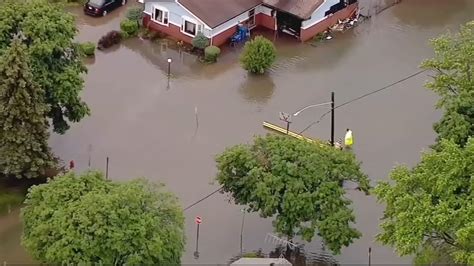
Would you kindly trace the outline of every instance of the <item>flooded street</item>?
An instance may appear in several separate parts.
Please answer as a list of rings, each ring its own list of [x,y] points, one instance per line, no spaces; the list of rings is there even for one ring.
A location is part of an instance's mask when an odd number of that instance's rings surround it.
[[[214,156],[229,146],[250,141],[254,135],[268,133],[262,126],[263,120],[279,124],[278,115],[280,111],[291,113],[307,105],[330,101],[331,90],[335,92],[336,106],[363,94],[380,88],[416,72],[421,61],[433,55],[428,40],[449,29],[456,30],[460,25],[474,18],[474,0],[405,0],[400,4],[390,8],[331,40],[317,45],[302,44],[282,35],[277,43],[278,53],[277,62],[268,75],[260,77],[249,76],[238,63],[239,48],[225,48],[223,56],[216,65],[203,65],[192,55],[176,51],[172,42],[151,43],[137,38],[124,41],[120,47],[104,52],[98,51],[94,60],[88,63],[88,70],[83,97],[92,110],[92,115],[73,127],[64,136],[52,135],[51,145],[55,153],[65,161],[75,160],[77,170],[86,170],[90,159],[92,168],[105,170],[106,157],[110,158],[109,176],[116,180],[125,180],[141,176],[163,183],[180,198],[184,208],[219,188],[213,181],[215,171]],[[390,88],[336,109],[336,139],[342,138],[347,127],[353,129],[355,141],[355,152],[373,183],[385,179],[391,168],[398,163],[413,165],[419,160],[421,151],[434,142],[435,136],[431,126],[440,116],[434,109],[435,95],[422,87],[428,76],[423,74]],[[216,194],[186,211],[187,247],[182,263],[210,264],[225,263],[240,253],[241,206],[233,205],[223,194]],[[348,195],[354,202],[358,228],[364,236],[333,259],[342,264],[367,264],[367,248],[372,246],[372,264],[411,263],[410,258],[400,258],[388,247],[383,247],[374,241],[383,208],[373,197],[348,190]],[[11,223],[11,218],[19,214],[15,212],[7,218],[0,220],[0,262],[27,263],[31,261],[19,245],[21,229],[18,223]],[[276,247],[265,240],[266,234],[272,232],[271,220],[259,218],[257,214],[246,214],[242,245],[246,252],[262,248],[267,253]],[[95,42],[110,29],[118,29],[123,10],[117,10],[104,18],[85,18],[79,10],[72,10],[76,13],[80,33],[77,40]],[[291,126],[294,131],[300,131],[320,117],[327,109],[310,109],[294,119]],[[306,131],[305,135],[323,139],[330,138],[330,120],[329,116]],[[316,240],[305,245],[308,261],[321,257],[321,244]],[[196,229],[193,218],[198,215],[204,219],[200,230],[199,259],[194,259]],[[166,78],[167,58],[173,58],[171,81]],[[365,0],[362,4],[368,8],[377,0]]]

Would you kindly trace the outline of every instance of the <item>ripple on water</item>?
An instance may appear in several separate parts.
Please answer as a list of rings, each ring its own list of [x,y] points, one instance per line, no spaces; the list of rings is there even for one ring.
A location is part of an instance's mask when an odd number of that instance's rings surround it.
[[[297,66],[297,64],[302,62],[306,60],[307,59],[301,56],[291,56],[293,57],[285,58],[280,60],[268,70],[272,73],[277,74],[280,72],[284,72],[288,70],[293,69]]]

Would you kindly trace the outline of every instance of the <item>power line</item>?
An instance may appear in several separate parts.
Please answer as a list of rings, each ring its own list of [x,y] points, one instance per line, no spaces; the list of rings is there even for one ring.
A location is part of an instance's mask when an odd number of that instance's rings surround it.
[[[362,95],[353,99],[336,106],[335,107],[334,109],[336,109],[356,101],[389,88],[416,76],[426,71],[427,70],[420,70],[420,71],[405,77],[397,81],[378,89]],[[216,190],[207,195],[195,202],[183,209],[185,211],[191,208],[205,200],[223,189],[223,185]],[[319,123],[325,116],[331,112],[332,111],[327,111],[329,112],[324,113],[317,121],[312,123],[304,129],[298,134],[301,134],[315,124]]]
[[[210,197],[221,190],[223,187],[222,185],[221,187],[209,194],[195,202],[185,208],[184,207],[184,211],[188,210],[189,209],[203,201]]]
[[[392,87],[407,80],[419,75],[427,71],[428,70],[421,70],[419,71],[414,73],[394,82],[385,86],[381,88],[362,95],[355,98],[351,100],[345,102],[339,105],[335,106],[334,110],[335,109],[339,108],[366,97],[384,90]],[[313,122],[301,131],[301,132],[298,133],[301,134],[314,125],[320,122],[327,114],[331,113],[331,111],[328,111],[322,115],[321,116],[317,121]]]

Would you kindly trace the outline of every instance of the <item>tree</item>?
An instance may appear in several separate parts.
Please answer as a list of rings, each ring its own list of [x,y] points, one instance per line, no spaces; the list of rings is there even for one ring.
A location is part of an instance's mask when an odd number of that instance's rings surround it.
[[[433,126],[438,135],[438,142],[442,139],[452,139],[456,144],[464,145],[469,137],[474,135],[474,28],[474,20],[461,27],[459,34],[446,34],[432,41],[435,52],[435,57],[424,62],[421,66],[425,69],[434,71],[436,75],[426,86],[438,94],[440,97],[436,107],[442,109],[444,113],[440,121]]]
[[[305,240],[310,241],[315,234],[321,237],[326,245],[335,253],[339,253],[341,248],[348,245],[362,235],[350,225],[356,221],[350,206],[351,201],[344,197],[345,192],[342,186],[343,181],[349,180],[359,183],[360,189],[367,192],[369,187],[369,179],[360,171],[360,165],[352,153],[339,150],[324,144],[316,144],[284,136],[268,135],[264,137],[257,137],[252,145],[238,145],[227,149],[216,158],[218,171],[217,180],[223,187],[224,192],[230,193],[236,204],[248,205],[249,211],[259,212],[262,217],[275,217],[274,228],[277,233],[284,235],[290,239],[299,234]]]
[[[440,245],[436,243],[432,243],[431,241],[427,241],[427,242],[423,244],[421,248],[416,253],[413,260],[413,264],[417,266],[436,265],[456,265],[456,263],[450,254],[451,250],[447,245]]]
[[[474,184],[473,180],[474,172],[474,139],[470,138],[464,149],[452,141],[444,140],[440,142],[439,150],[424,154],[420,163],[412,169],[402,166],[396,167],[389,175],[394,184],[383,182],[377,185],[375,193],[380,202],[386,203],[386,207],[381,225],[382,231],[377,237],[382,243],[394,246],[400,255],[405,255],[419,253],[426,253],[425,246],[434,251],[445,250],[459,263],[474,264]]]
[[[276,49],[273,43],[267,39],[261,36],[257,36],[252,40],[246,43],[243,51],[240,57],[240,61],[244,69],[252,73],[259,74],[263,74],[274,62],[276,58]]]
[[[45,92],[46,103],[51,107],[47,115],[51,119],[55,132],[63,133],[69,128],[68,121],[77,122],[90,113],[87,105],[81,100],[80,95],[84,83],[82,76],[87,71],[81,60],[78,45],[73,42],[77,31],[74,21],[73,16],[64,11],[61,7],[44,0],[31,0],[25,1],[7,0],[0,4],[0,55],[4,53],[11,44],[13,34],[21,31],[26,38],[24,42],[27,46],[27,52],[31,57],[31,67],[34,79]]]
[[[35,82],[29,66],[29,58],[26,52],[26,47],[21,41],[19,36],[14,37],[10,47],[6,50],[0,60],[0,170],[4,175],[11,176],[33,178],[43,175],[45,170],[53,165],[53,161],[48,144],[49,137],[47,120],[45,115],[48,111],[48,107],[44,102],[44,93],[41,89]]]
[[[137,25],[140,25],[141,21],[142,21],[144,9],[144,5],[140,5],[142,6],[134,6],[130,7],[127,11],[126,18],[137,23]]]
[[[98,172],[87,172],[79,176],[72,171],[51,180],[44,184],[30,188],[25,201],[26,206],[22,210],[23,229],[22,244],[36,260],[43,263],[60,264],[100,263],[102,265],[119,265],[132,264],[155,265],[179,265],[184,246],[184,216],[175,196],[163,190],[163,185],[152,184],[143,179],[134,180],[124,183],[117,183],[105,180],[103,174]]]

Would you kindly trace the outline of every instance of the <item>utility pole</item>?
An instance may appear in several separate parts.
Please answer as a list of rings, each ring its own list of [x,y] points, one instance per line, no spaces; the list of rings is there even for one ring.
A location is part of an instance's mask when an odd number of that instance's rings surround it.
[[[243,232],[244,228],[245,216],[246,212],[245,209],[241,209],[241,212],[243,212],[241,227],[240,236],[240,253],[242,257],[243,254]]]
[[[281,120],[285,122],[286,122],[286,133],[288,136],[290,127],[291,119],[291,115],[287,113],[281,112],[279,113],[280,119]]]
[[[106,157],[106,180],[108,180],[109,166],[109,157]]]
[[[369,247],[368,252],[368,265],[371,266],[371,247]]]
[[[335,144],[334,138],[335,124],[335,93],[333,92],[331,92],[331,145],[334,146]]]

